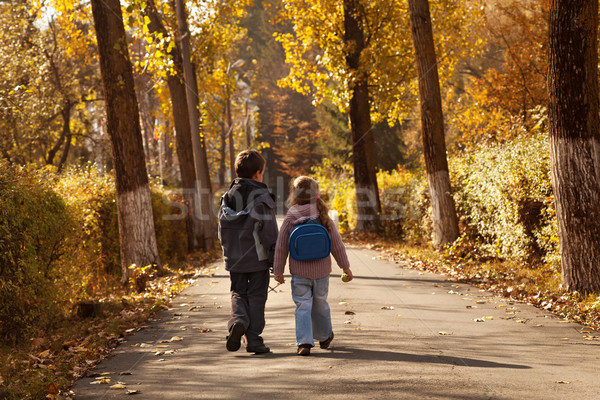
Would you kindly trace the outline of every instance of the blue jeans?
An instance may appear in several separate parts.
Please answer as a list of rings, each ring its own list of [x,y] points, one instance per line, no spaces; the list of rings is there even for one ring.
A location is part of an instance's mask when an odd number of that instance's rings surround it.
[[[296,335],[297,345],[306,344],[314,345],[314,339],[321,341],[328,339],[332,332],[330,309],[329,305],[327,301],[329,282],[329,275],[318,279],[311,279],[293,275],[291,283],[292,291],[292,297],[296,305],[295,315]]]

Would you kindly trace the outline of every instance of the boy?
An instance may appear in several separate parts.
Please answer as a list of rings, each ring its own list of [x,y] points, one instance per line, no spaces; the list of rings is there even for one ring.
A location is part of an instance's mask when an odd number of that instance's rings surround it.
[[[222,245],[226,271],[230,271],[232,305],[231,318],[228,323],[229,334],[227,338],[226,347],[228,351],[237,351],[241,345],[241,337],[246,334],[247,351],[254,353],[269,353],[270,349],[264,345],[261,335],[265,325],[264,310],[267,297],[270,273],[273,263],[275,246],[278,234],[278,229],[275,217],[275,202],[274,197],[263,182],[263,177],[266,161],[256,150],[247,150],[238,154],[235,163],[236,178],[232,182],[227,192],[223,195],[219,212],[219,236]]]

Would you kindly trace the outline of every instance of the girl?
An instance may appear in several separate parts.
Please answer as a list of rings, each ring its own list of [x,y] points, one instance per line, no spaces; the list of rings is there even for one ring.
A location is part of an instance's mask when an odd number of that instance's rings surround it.
[[[297,351],[297,355],[308,356],[316,338],[322,349],[327,349],[334,337],[331,324],[330,309],[327,300],[329,281],[329,276],[331,272],[331,256],[322,259],[307,261],[298,261],[290,257],[289,266],[292,277],[292,297],[296,305],[295,316]],[[331,237],[331,253],[338,264],[348,276],[348,281],[353,278],[344,246],[340,235],[328,214],[328,208],[320,197],[318,183],[308,176],[300,176],[292,182],[288,203],[290,207],[281,227],[277,241],[274,260],[274,279],[281,284],[285,282],[283,274],[289,251],[288,246],[288,240],[293,227],[307,220],[318,218],[318,222],[327,228]]]

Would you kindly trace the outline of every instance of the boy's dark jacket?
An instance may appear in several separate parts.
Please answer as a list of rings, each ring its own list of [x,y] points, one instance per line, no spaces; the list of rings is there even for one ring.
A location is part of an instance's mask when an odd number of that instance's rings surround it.
[[[219,212],[219,238],[222,245],[226,270],[233,272],[254,272],[271,268],[273,264],[275,246],[278,234],[278,229],[275,214],[275,200],[265,184],[251,179],[237,178],[231,184],[229,189],[222,197]]]

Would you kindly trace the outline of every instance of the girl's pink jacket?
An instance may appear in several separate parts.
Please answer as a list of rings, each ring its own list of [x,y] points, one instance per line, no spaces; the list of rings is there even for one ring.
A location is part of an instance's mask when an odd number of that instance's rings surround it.
[[[350,267],[345,248],[340,235],[334,225],[330,233],[332,241],[331,249],[331,255],[320,260],[304,261],[299,261],[289,258],[289,267],[291,275],[296,275],[310,279],[318,279],[330,274],[332,270],[331,263],[331,256],[332,254],[340,268],[345,269]],[[288,242],[291,231],[296,225],[308,219],[318,218],[319,214],[316,204],[294,205],[289,209],[287,214],[280,229],[275,250],[274,263],[274,274],[283,274],[285,269],[286,260],[289,253]]]

